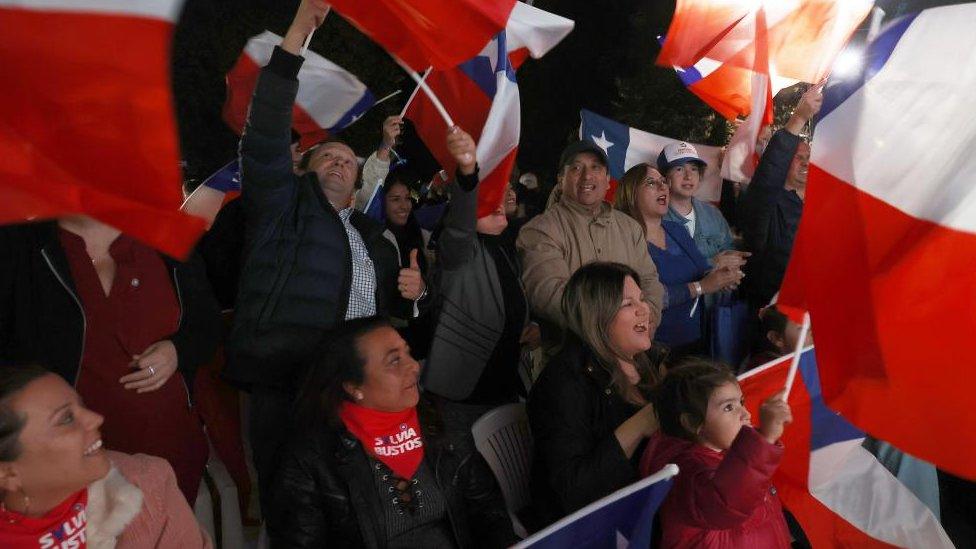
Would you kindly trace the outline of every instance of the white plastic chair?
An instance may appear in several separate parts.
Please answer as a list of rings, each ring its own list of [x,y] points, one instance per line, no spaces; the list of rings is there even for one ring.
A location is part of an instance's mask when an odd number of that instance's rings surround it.
[[[531,497],[529,484],[533,444],[525,404],[520,402],[501,406],[486,413],[475,422],[472,428],[472,434],[477,448],[492,470],[501,488],[516,534],[523,538],[527,536],[526,530],[518,519],[515,513],[527,507],[530,502]]]
[[[219,459],[211,444],[209,459],[205,475],[209,477],[218,498],[215,502],[206,478],[202,479],[194,507],[194,513],[199,523],[208,534],[216,547],[220,539],[219,547],[226,549],[235,549],[244,547],[245,539],[242,521],[238,504],[238,493],[236,485],[223,463]],[[219,528],[220,536],[215,535]]]

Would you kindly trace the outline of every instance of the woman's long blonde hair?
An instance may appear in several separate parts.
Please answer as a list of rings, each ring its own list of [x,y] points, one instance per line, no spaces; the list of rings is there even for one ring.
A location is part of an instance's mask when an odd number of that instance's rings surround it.
[[[642,395],[648,395],[650,389],[663,377],[660,368],[652,364],[644,352],[634,357],[623,356],[612,346],[609,328],[621,305],[625,278],[630,277],[640,288],[640,276],[631,268],[623,264],[610,262],[593,262],[580,267],[569,280],[562,296],[561,307],[567,328],[581,340],[591,351],[594,365],[603,369],[610,374],[615,391],[625,400],[631,388],[618,364],[618,360],[632,363],[640,377],[637,388]]]

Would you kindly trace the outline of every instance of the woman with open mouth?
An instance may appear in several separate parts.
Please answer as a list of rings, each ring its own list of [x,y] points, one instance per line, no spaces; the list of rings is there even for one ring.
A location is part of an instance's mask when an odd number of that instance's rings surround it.
[[[0,367],[0,548],[76,547],[129,549],[172,548],[200,549],[212,547],[211,541],[198,524],[177,484],[173,469],[164,459],[141,454],[130,455],[103,449],[100,429],[104,418],[86,407],[77,392],[60,377],[39,366],[15,366]]]
[[[620,263],[594,262],[580,267],[568,281],[561,304],[567,330],[564,346],[547,365],[533,387],[528,400],[528,412],[534,440],[534,460],[531,477],[533,501],[533,526],[544,526],[637,480],[636,458],[647,438],[658,429],[655,413],[646,396],[660,377],[660,357],[648,357],[653,337],[660,320],[643,298],[639,275],[631,268]]]
[[[685,227],[676,222],[665,220],[670,204],[670,190],[667,182],[657,169],[642,163],[629,169],[620,181],[615,198],[615,207],[637,220],[644,230],[649,253],[657,268],[661,283],[665,286],[665,301],[661,324],[657,331],[655,340],[670,346],[673,360],[688,355],[707,355],[707,349],[703,342],[704,322],[702,296],[733,288],[741,281],[743,274],[736,264],[719,264],[713,269],[698,249]]]

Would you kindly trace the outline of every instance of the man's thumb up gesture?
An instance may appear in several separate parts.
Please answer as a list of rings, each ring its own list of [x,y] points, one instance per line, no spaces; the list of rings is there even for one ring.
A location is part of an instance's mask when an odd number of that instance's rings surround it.
[[[421,298],[425,292],[426,288],[422,275],[418,261],[418,249],[413,249],[410,253],[410,258],[408,267],[400,269],[398,280],[398,288],[402,297],[411,301],[415,301]]]

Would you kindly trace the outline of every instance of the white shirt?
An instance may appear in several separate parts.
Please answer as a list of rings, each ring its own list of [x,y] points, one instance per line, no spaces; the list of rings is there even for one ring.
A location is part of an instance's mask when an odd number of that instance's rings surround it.
[[[689,221],[685,226],[691,236],[694,237],[696,225],[696,216],[693,207],[691,211],[687,216],[682,216]]]

